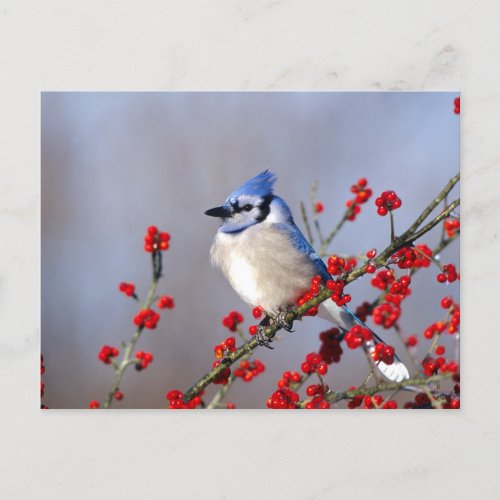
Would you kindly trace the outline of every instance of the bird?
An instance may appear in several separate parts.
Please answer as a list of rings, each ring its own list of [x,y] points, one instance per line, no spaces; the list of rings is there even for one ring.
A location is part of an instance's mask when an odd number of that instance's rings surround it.
[[[212,265],[219,268],[241,299],[253,307],[260,306],[268,314],[282,321],[279,326],[291,331],[290,325],[286,324],[283,319],[299,298],[309,291],[312,278],[319,275],[323,284],[332,279],[325,264],[302,233],[294,221],[290,208],[282,198],[274,194],[274,185],[277,179],[275,174],[265,170],[244,183],[230,194],[222,205],[205,211],[205,215],[218,218],[221,222],[211,247],[210,254]],[[346,305],[340,307],[330,299],[319,304],[318,315],[334,323],[344,334],[357,324],[367,327]],[[374,364],[386,380],[400,382],[409,378],[408,369],[395,355],[393,364],[387,364],[380,360]],[[370,328],[373,338],[364,345],[371,355],[376,344],[383,341]],[[270,346],[261,335],[261,345]]]

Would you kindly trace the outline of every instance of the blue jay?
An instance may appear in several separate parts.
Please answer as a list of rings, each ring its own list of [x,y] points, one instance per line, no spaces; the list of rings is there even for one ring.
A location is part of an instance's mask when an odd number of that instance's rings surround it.
[[[297,299],[309,290],[312,277],[319,274],[324,282],[331,279],[325,264],[311,246],[295,223],[290,210],[285,201],[273,193],[273,186],[276,180],[276,176],[266,170],[246,182],[229,195],[222,206],[207,210],[204,214],[222,219],[211,250],[212,264],[220,268],[231,285],[243,300],[253,306],[260,306],[273,316],[278,316],[295,303]],[[331,299],[320,304],[319,316],[332,321],[346,333],[356,322],[366,327],[347,306],[339,307]],[[393,364],[388,365],[379,360],[377,367],[387,379],[398,382],[410,377],[405,366],[396,356]],[[380,339],[374,334],[374,340],[366,345],[369,352],[373,352]]]

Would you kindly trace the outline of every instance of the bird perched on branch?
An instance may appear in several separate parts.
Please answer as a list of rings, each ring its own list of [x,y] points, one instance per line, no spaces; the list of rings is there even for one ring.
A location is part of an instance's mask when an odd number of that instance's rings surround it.
[[[222,219],[211,250],[211,262],[220,268],[234,289],[244,301],[253,306],[261,306],[268,314],[272,315],[279,326],[289,330],[291,326],[283,320],[298,298],[308,291],[313,277],[319,275],[324,283],[332,278],[325,264],[317,254],[294,222],[290,209],[284,200],[273,193],[273,187],[276,180],[275,175],[266,170],[246,182],[229,195],[222,206],[207,210],[204,214]],[[340,307],[331,300],[326,300],[319,305],[319,316],[334,322],[344,333],[357,324],[367,327],[346,305]],[[382,361],[377,361],[376,366],[387,379],[397,382],[410,378],[405,366],[395,355],[393,364],[386,364]],[[375,345],[382,340],[372,332],[373,339],[365,344],[370,354],[375,350]],[[267,341],[259,328],[259,344],[269,346]]]

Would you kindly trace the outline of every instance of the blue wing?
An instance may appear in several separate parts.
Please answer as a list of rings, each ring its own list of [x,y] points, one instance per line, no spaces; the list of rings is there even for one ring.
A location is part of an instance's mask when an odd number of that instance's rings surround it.
[[[322,277],[324,281],[331,279],[331,275],[328,273],[326,265],[321,258],[320,258],[299,229],[293,221],[289,223],[279,223],[273,224],[282,231],[286,232],[293,246],[303,253],[311,260],[314,265],[315,272]]]

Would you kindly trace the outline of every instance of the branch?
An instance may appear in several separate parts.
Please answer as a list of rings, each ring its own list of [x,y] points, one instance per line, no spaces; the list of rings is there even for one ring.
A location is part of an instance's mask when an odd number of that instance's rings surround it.
[[[302,216],[306,230],[308,240],[311,245],[313,244],[313,238],[311,230],[309,223],[305,206],[303,202],[300,203],[300,204]]]
[[[443,189],[436,197],[426,208],[419,216],[406,232],[406,233],[411,234],[415,232],[430,214],[436,207],[448,194],[455,185],[456,185],[460,178],[460,172],[451,179]]]
[[[133,334],[129,343],[124,345],[125,348],[122,360],[118,366],[115,365],[115,375],[111,387],[103,404],[103,409],[108,409],[111,405],[113,401],[114,395],[118,389],[125,370],[131,365],[136,363],[136,360],[130,358],[132,352],[142,333],[144,326],[139,326]],[[156,298],[156,291],[162,271],[162,256],[160,251],[152,253],[152,261],[153,273],[152,280],[146,300],[140,309],[149,309],[152,305]]]
[[[339,392],[328,392],[325,396],[325,400],[331,403],[336,403],[342,400],[351,399],[356,396],[371,396],[379,392],[399,390],[406,387],[413,386],[427,386],[428,383],[437,382],[453,377],[453,373],[444,373],[439,375],[434,375],[427,378],[418,378],[408,379],[401,382],[387,383],[381,383],[374,386]],[[301,405],[305,405],[305,401]]]
[[[324,240],[320,247],[319,252],[320,255],[324,253],[333,239],[343,226],[344,224],[353,213],[356,205],[354,202],[351,206],[346,209],[341,219],[336,226],[332,231]]]

